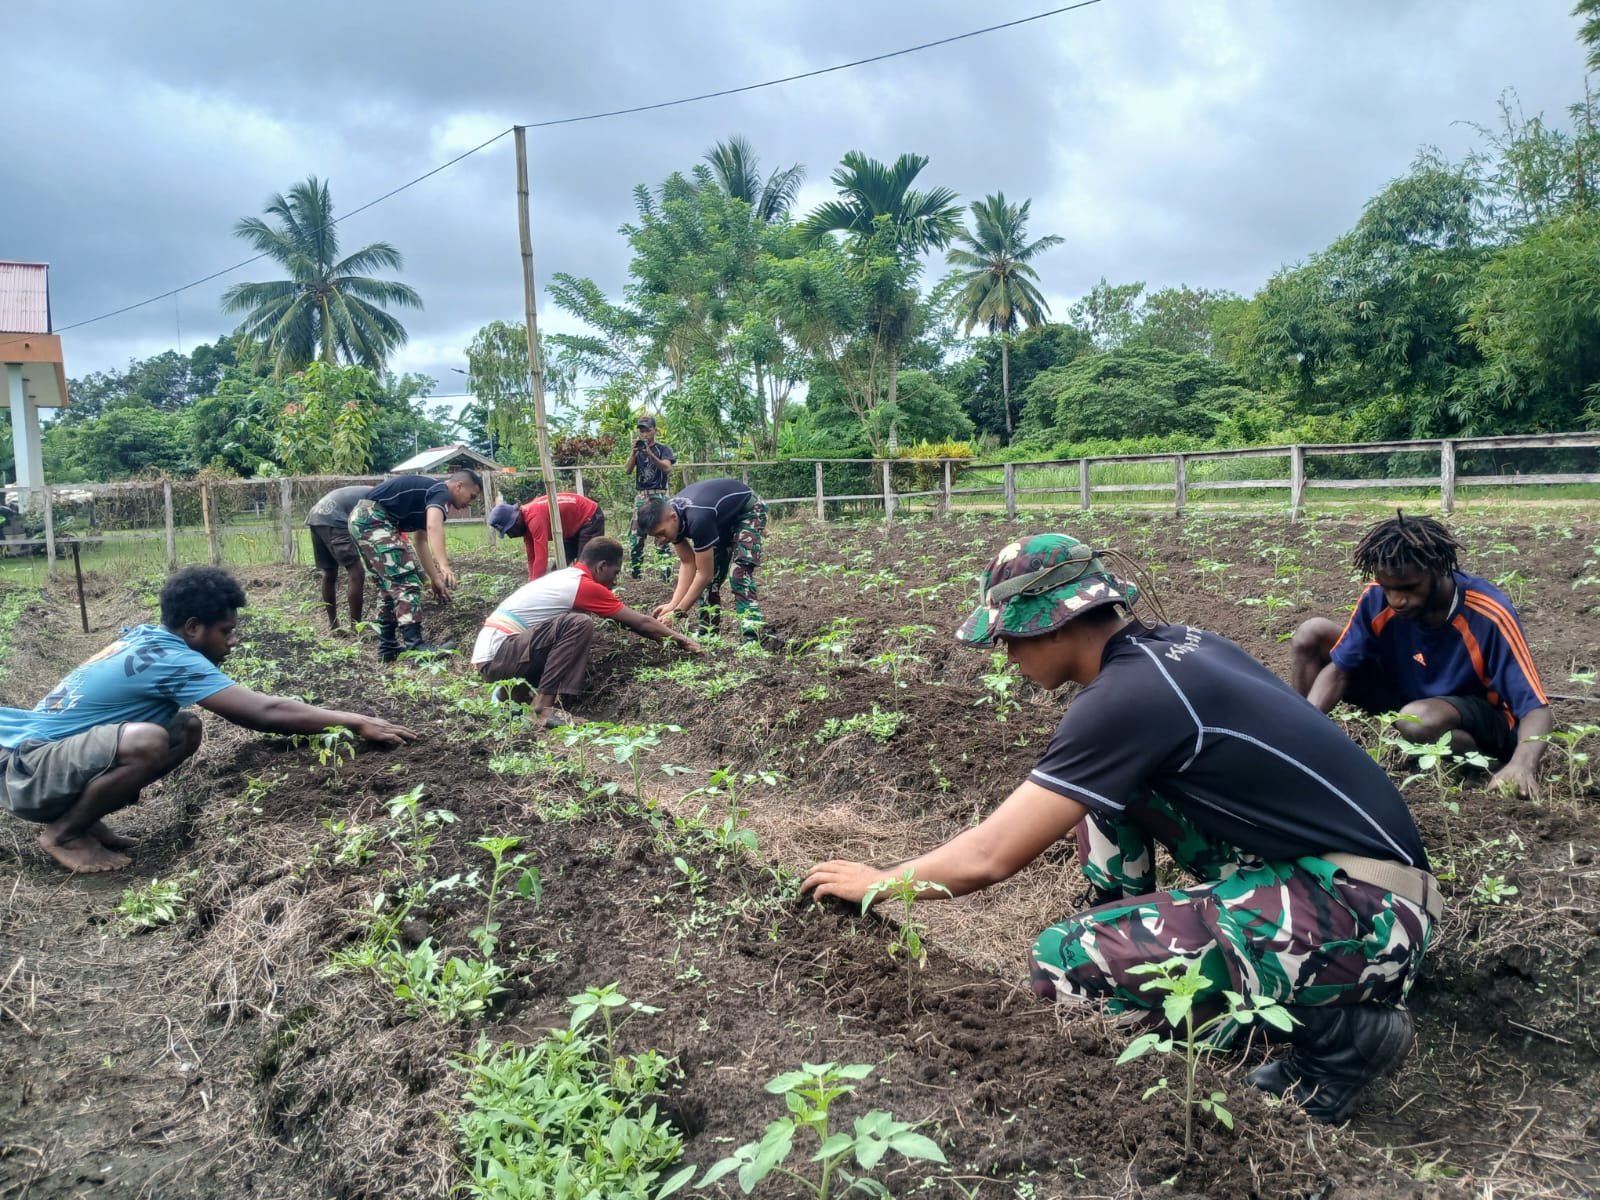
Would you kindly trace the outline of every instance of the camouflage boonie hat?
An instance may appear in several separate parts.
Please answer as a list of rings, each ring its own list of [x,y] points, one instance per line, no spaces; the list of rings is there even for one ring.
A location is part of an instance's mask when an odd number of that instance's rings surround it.
[[[1107,569],[1092,547],[1065,534],[1040,534],[1006,545],[983,574],[981,603],[955,633],[958,640],[976,646],[992,646],[999,634],[1024,637],[1046,634],[1087,610],[1109,603],[1133,604],[1138,595],[1137,588]]]

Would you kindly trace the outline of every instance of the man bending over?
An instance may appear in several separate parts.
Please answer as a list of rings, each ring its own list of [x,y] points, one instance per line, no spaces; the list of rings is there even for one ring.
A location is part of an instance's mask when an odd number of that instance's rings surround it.
[[[1502,764],[1490,784],[1511,786],[1524,795],[1537,795],[1538,768],[1552,724],[1552,714],[1514,605],[1495,585],[1458,569],[1459,544],[1438,520],[1398,514],[1372,528],[1354,550],[1354,564],[1371,580],[1343,629],[1327,618],[1310,618],[1299,626],[1293,640],[1293,685],[1324,713],[1343,700],[1374,714],[1398,712],[1394,728],[1413,743],[1432,743],[1448,732],[1453,753],[1479,751]]]
[[[161,625],[138,625],[68,675],[30,711],[0,708],[0,799],[13,816],[44,825],[38,840],[47,853],[73,872],[92,873],[127,867],[134,844],[109,830],[102,818],[137,802],[142,789],[171,772],[198,750],[203,735],[199,717],[179,710],[195,703],[247,729],[284,734],[311,734],[341,725],[377,744],[394,745],[416,739],[410,730],[375,717],[312,706],[297,700],[263,695],[237,685],[217,668],[237,643],[237,610],[247,603],[236,580],[219,567],[193,566],[172,574],[160,593]]]
[[[486,682],[516,681],[511,698],[530,705],[529,722],[550,729],[573,723],[557,706],[560,695],[582,692],[595,625],[591,617],[609,618],[643,637],[672,641],[692,652],[699,652],[699,644],[657,619],[624,606],[611,589],[620,573],[623,555],[622,543],[609,537],[596,537],[587,544],[577,564],[545,575],[516,589],[485,621],[473,649],[472,662]]]
[[[1440,911],[1437,888],[1407,806],[1381,767],[1243,649],[1218,635],[1179,625],[1141,623],[1126,612],[1137,592],[1106,568],[1097,551],[1063,534],[1044,534],[1007,545],[984,574],[983,603],[956,633],[959,640],[982,648],[999,641],[1023,675],[1047,690],[1071,681],[1082,685],[1038,764],[1004,802],[979,824],[919,857],[888,867],[834,859],[811,868],[803,891],[859,903],[875,883],[905,875],[949,890],[925,889],[922,899],[971,893],[1014,875],[1060,838],[1074,832],[1096,905],[1043,931],[1032,950],[1032,983],[1040,997],[1093,1006],[1148,1027],[1162,1023],[1160,993],[1143,989],[1142,964],[1184,960],[1199,963],[1207,984],[1197,1000],[1197,1023],[1221,1012],[1223,990],[1278,1000],[1295,1019],[1287,1059],[1256,1071],[1253,1084],[1296,1099],[1318,1120],[1341,1121],[1353,1112],[1364,1084],[1400,1066],[1413,1041],[1411,1018],[1402,1006]],[[1163,844],[1197,886],[1158,892],[1155,842]]]

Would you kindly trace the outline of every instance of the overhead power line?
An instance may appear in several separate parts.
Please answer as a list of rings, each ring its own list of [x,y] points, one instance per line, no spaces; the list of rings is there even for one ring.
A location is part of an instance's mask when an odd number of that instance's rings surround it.
[[[1074,3],[1000,23],[858,59],[736,87],[635,106],[528,123],[525,128],[538,129],[595,121],[676,107],[751,92],[860,67],[1010,29],[1102,3],[1104,0],[1080,0]],[[264,251],[181,285],[97,315],[52,329],[57,334],[91,325],[183,293],[269,257]],[[473,147],[328,222],[325,230],[396,196],[484,150],[514,131],[510,126]],[[21,339],[12,337],[0,342],[0,346]]]

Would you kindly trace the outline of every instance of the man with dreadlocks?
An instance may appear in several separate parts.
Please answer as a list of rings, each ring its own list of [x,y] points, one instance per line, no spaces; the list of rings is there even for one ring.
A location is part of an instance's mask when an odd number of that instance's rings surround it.
[[[1326,618],[1307,619],[1293,638],[1293,684],[1322,713],[1344,700],[1370,713],[1398,713],[1394,727],[1413,743],[1433,743],[1448,733],[1454,753],[1480,752],[1502,764],[1490,785],[1512,787],[1524,795],[1537,795],[1538,768],[1553,716],[1513,603],[1493,584],[1458,569],[1459,543],[1439,521],[1399,513],[1372,528],[1354,550],[1353,562],[1370,580],[1343,629]]]
[[[858,904],[881,883],[907,877],[923,882],[922,900],[970,893],[1011,877],[1065,835],[1074,833],[1094,906],[1042,931],[1031,952],[1033,990],[1062,1004],[1096,1005],[1141,1027],[1162,1027],[1161,992],[1149,990],[1149,965],[1178,959],[1197,964],[1204,981],[1196,1015],[1200,1021],[1225,1011],[1225,992],[1272,998],[1289,1007],[1288,1056],[1253,1073],[1254,1085],[1298,1100],[1315,1119],[1341,1122],[1355,1110],[1363,1086],[1400,1066],[1413,1043],[1412,1023],[1403,1003],[1442,909],[1417,828],[1394,784],[1373,760],[1242,648],[1210,632],[1130,617],[1137,590],[1105,566],[1107,554],[1063,534],[1043,534],[1006,545],[984,573],[983,602],[956,633],[958,640],[981,648],[1000,642],[1023,675],[1045,689],[1081,684],[1042,757],[1020,786],[980,823],[926,854],[889,867],[835,859],[812,867],[801,890]],[[1157,841],[1197,885],[1157,891]]]

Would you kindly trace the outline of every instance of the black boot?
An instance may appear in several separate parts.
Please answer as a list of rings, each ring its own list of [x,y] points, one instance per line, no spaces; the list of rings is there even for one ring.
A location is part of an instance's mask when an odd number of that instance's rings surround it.
[[[397,624],[394,619],[379,622],[378,653],[381,662],[392,663],[397,657],[400,651],[400,646],[397,633]]]
[[[455,647],[453,642],[431,643],[423,641],[421,624],[413,622],[399,627],[401,642],[400,653],[452,653]]]
[[[1286,1095],[1300,1103],[1309,1116],[1322,1123],[1339,1123],[1349,1118],[1357,1108],[1360,1093],[1367,1083],[1398,1070],[1415,1041],[1411,1013],[1394,1005],[1370,1002],[1353,1005],[1285,1006],[1298,1023],[1284,1038],[1293,1046],[1285,1058],[1257,1069],[1248,1076],[1251,1085],[1276,1095]]]

